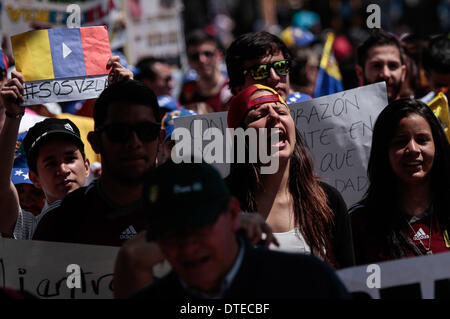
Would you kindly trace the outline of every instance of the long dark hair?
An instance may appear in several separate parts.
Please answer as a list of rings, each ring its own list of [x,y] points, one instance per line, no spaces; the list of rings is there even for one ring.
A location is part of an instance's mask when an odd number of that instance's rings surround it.
[[[374,126],[371,151],[368,166],[369,187],[363,199],[360,203],[367,207],[369,215],[368,220],[369,231],[378,239],[386,253],[395,258],[400,258],[406,255],[411,249],[411,243],[405,237],[401,230],[404,225],[404,217],[399,206],[399,185],[396,177],[390,165],[388,154],[390,145],[400,120],[412,114],[416,114],[424,118],[430,126],[435,147],[434,163],[430,172],[431,190],[433,206],[433,211],[437,214],[440,225],[445,225],[449,230],[450,212],[449,198],[450,192],[450,150],[449,143],[437,118],[426,104],[418,100],[410,99],[401,99],[391,103],[380,113]]]
[[[290,158],[290,162],[288,187],[294,202],[294,221],[304,237],[312,252],[321,256],[327,263],[336,268],[338,267],[332,244],[333,237],[334,215],[327,202],[327,196],[319,183],[319,179],[314,175],[313,162],[305,142],[298,130],[296,128],[296,142],[293,153]],[[230,168],[230,174],[226,180],[234,196],[237,197],[243,210],[249,212],[257,212],[258,208],[255,196],[257,191],[261,186],[259,172],[257,165],[249,163],[237,163],[234,161]],[[234,154],[237,154],[236,149]]]

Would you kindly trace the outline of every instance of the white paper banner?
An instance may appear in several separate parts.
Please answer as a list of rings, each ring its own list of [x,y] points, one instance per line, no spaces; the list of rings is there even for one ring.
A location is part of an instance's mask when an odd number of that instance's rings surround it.
[[[448,299],[450,296],[450,252],[433,255],[409,258],[375,264],[349,268],[337,271],[337,275],[343,282],[348,290],[352,293],[358,293],[359,297],[368,297],[376,299],[392,299],[396,298],[407,299],[412,299],[421,298],[425,299],[436,298],[444,298]]]
[[[58,102],[89,99],[98,97],[101,93],[108,85],[108,75],[102,75],[100,76],[96,76],[76,78],[70,78],[46,80],[34,81],[24,83],[24,97],[26,101],[22,105],[26,106],[53,102]]]
[[[113,297],[113,274],[115,261],[119,247],[100,246],[24,240],[0,239],[0,287],[7,287],[19,290],[24,290],[39,298],[66,299],[109,299]],[[67,269],[69,265],[80,265],[80,288],[68,288],[67,279],[75,271]],[[164,262],[155,266],[154,275],[160,278],[170,270],[168,262]]]

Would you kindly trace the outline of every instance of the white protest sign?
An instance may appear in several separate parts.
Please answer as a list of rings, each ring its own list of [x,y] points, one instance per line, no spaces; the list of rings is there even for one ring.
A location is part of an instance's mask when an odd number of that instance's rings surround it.
[[[368,187],[367,168],[371,145],[373,127],[379,114],[388,104],[385,81],[365,86],[295,104],[290,105],[291,113],[297,128],[303,135],[313,155],[316,174],[338,190],[342,195],[348,206],[353,205],[361,199]]]
[[[184,128],[188,129],[192,138],[192,148],[190,153],[198,159],[200,158],[204,158],[204,151],[210,143],[211,139],[208,138],[205,133],[209,128],[216,128],[220,130],[223,135],[222,152],[221,160],[212,164],[220,172],[222,177],[228,176],[230,169],[229,164],[226,160],[226,150],[231,150],[232,144],[232,140],[230,139],[226,140],[227,124],[227,112],[214,112],[216,113],[211,113],[192,116],[187,116],[174,118],[174,125],[175,129],[180,128]],[[175,147],[175,155],[182,157],[190,154],[182,154],[178,150],[180,144],[176,143]]]
[[[109,84],[108,79],[108,75],[102,75],[83,78],[73,78],[57,79],[36,81],[24,82],[24,95],[25,101],[22,105],[24,106],[40,104],[51,102],[58,102],[80,100],[95,98],[97,98],[101,93]]]
[[[19,290],[25,290],[39,298],[66,299],[108,299],[113,297],[113,274],[115,261],[119,247],[100,246],[23,240],[4,239],[0,238],[0,287],[7,287]],[[170,269],[167,262],[154,266],[154,276],[160,277],[166,274]],[[79,281],[79,288],[69,288],[71,283]],[[80,271],[76,273],[77,265]]]
[[[127,58],[130,63],[135,64],[141,58],[150,56],[154,57],[175,58],[181,55],[184,50],[184,37],[181,14],[183,7],[182,2],[178,0],[166,1],[143,1],[134,3],[133,6],[126,6],[127,24],[126,32],[128,37],[127,46]]]
[[[302,134],[313,156],[316,174],[339,191],[349,207],[361,199],[368,187],[367,166],[370,153],[373,126],[379,113],[388,103],[385,83],[381,82],[318,98],[311,100],[289,105],[296,127]],[[222,112],[178,118],[173,119],[175,128],[187,128],[193,138],[193,145],[194,155],[202,155],[210,141],[203,136],[207,129],[215,127],[222,131],[224,138],[227,125],[227,112]],[[222,177],[226,177],[229,173],[229,163],[223,164],[226,160],[226,150],[232,142],[225,139],[223,163],[212,163],[221,173]],[[201,120],[201,134],[195,131],[194,120]]]
[[[395,298],[410,299],[414,299],[421,298],[425,299],[436,298],[444,298],[448,299],[450,296],[450,252],[426,256],[408,258],[392,261],[344,269],[337,271],[337,275],[343,282],[349,292],[361,294],[374,299],[391,299]]]

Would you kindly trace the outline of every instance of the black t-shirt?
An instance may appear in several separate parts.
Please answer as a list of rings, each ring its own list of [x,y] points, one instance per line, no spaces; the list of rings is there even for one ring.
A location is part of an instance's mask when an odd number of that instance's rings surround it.
[[[40,221],[33,236],[33,240],[38,240],[85,244],[116,246],[121,246],[126,240],[130,239],[139,232],[146,229],[147,225],[147,220],[140,201],[124,207],[119,207],[106,199],[102,194],[96,181],[88,186],[74,191],[65,197],[60,206],[48,212]]]

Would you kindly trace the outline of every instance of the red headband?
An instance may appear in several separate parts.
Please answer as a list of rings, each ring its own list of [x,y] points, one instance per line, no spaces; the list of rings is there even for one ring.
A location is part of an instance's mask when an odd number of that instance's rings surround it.
[[[243,90],[233,97],[230,102],[228,108],[229,108],[227,118],[228,127],[233,128],[237,128],[240,123],[248,111],[253,108],[257,107],[262,104],[273,102],[281,102],[287,106],[283,99],[279,96],[277,92],[271,88],[261,85],[257,84],[249,87]],[[250,99],[254,92],[260,90],[269,90],[275,94],[262,96],[251,100]]]

